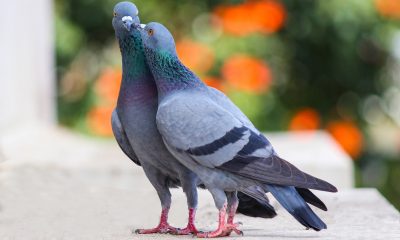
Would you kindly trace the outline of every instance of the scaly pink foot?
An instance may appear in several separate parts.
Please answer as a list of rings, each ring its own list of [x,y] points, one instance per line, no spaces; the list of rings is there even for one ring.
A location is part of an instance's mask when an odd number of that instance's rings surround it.
[[[197,234],[199,232],[193,224],[188,224],[187,227],[186,227],[182,229],[176,229],[175,233],[174,231],[170,232],[175,235],[184,235]]]
[[[221,236],[231,236],[229,235],[233,232],[232,231],[239,235],[243,236],[243,232],[237,228],[241,225],[240,221],[239,223],[234,223],[230,224],[228,223],[225,227]]]
[[[229,236],[232,231],[236,231],[235,232],[240,235],[244,235],[242,234],[244,233],[236,228],[240,225],[236,223],[225,223],[226,209],[226,204],[225,204],[219,213],[219,224],[218,228],[214,231],[208,232],[198,232],[196,236],[200,238],[212,238]],[[233,221],[233,217],[232,216],[231,221]]]
[[[161,233],[163,234],[177,231],[177,229],[171,226],[167,223],[162,223],[164,224],[160,224],[156,227],[151,229],[139,229],[135,230],[135,233],[140,234],[148,234]]]
[[[237,229],[242,223],[241,222],[235,223],[233,223],[234,217],[235,216],[238,205],[238,202],[236,202],[231,206],[230,206],[226,228],[223,234],[223,236],[230,236],[230,235],[233,230],[236,234],[241,235],[243,235],[243,233],[241,230]]]
[[[171,232],[172,234],[179,235],[183,235],[196,234],[199,232],[196,228],[194,224],[195,215],[196,211],[196,209],[192,208],[189,209],[189,214],[188,223],[187,227],[183,229],[176,229],[176,232]]]
[[[163,233],[176,232],[177,230],[177,229],[169,225],[167,221],[168,220],[168,216],[169,208],[164,208],[166,209],[162,209],[159,225],[157,227],[150,229],[139,229],[135,230],[135,233],[140,234],[146,234]]]

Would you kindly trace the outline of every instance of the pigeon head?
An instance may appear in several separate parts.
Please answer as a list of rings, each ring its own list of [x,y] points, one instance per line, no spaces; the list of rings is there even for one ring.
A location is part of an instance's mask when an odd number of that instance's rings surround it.
[[[153,22],[144,25],[140,25],[140,29],[145,50],[151,50],[156,53],[161,53],[170,55],[175,56],[176,54],[176,50],[175,43],[174,39],[172,35],[166,27],[159,23]]]
[[[122,37],[127,35],[134,26],[139,24],[140,22],[138,15],[139,12],[137,8],[133,3],[129,2],[121,2],[117,4],[116,4],[113,11],[113,17],[112,24],[114,29],[117,36],[118,37]]]

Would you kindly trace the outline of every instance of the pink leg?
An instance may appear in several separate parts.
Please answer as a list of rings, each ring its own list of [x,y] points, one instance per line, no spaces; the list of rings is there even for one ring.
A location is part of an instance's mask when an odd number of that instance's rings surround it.
[[[202,238],[214,238],[224,236],[223,234],[225,229],[225,220],[227,204],[225,203],[224,205],[219,212],[219,223],[218,227],[215,231],[207,232],[201,232],[197,233],[197,237]]]
[[[150,229],[137,229],[134,233],[143,234],[164,233],[172,232],[176,231],[176,228],[173,227],[168,224],[168,216],[169,208],[164,208],[161,213],[159,225],[157,227]]]
[[[194,208],[189,208],[189,213],[188,224],[186,228],[182,229],[177,229],[177,231],[176,232],[172,232],[172,234],[181,235],[197,234],[198,232],[198,231],[195,226],[194,222],[196,211],[196,209]]]
[[[229,236],[232,231],[239,235],[243,235],[243,233],[241,230],[237,229],[240,224],[241,226],[241,223],[240,222],[236,223],[233,222],[236,211],[238,206],[238,202],[237,201],[231,205],[229,211],[228,215],[227,226],[226,227],[227,231],[225,231],[225,236]]]

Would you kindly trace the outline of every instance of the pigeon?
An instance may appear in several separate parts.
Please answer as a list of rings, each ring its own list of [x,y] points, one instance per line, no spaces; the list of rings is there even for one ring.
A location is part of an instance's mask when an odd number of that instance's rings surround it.
[[[136,233],[142,234],[161,233],[189,234],[197,232],[194,221],[197,204],[197,187],[200,183],[198,176],[180,163],[168,152],[156,127],[155,121],[157,106],[157,91],[154,81],[145,61],[140,33],[133,30],[135,24],[140,24],[137,7],[132,2],[119,2],[114,8],[112,23],[122,56],[122,67],[123,71],[120,89],[116,107],[113,112],[111,121],[114,135],[121,149],[133,162],[142,167],[148,179],[157,192],[161,203],[162,210],[159,224],[153,229],[137,229]],[[182,186],[187,198],[189,210],[189,221],[186,228],[180,229],[170,226],[168,222],[168,214],[171,203],[171,195],[169,188]]]
[[[140,33],[134,26],[140,24],[137,7],[132,2],[121,2],[115,5],[112,23],[121,52],[122,58],[123,75],[117,105],[112,114],[112,129],[116,140],[122,150],[133,162],[142,167],[146,175],[157,192],[161,202],[162,210],[159,225],[152,229],[139,229],[135,232],[140,234],[161,233],[169,232],[180,235],[198,233],[194,223],[197,204],[197,186],[201,186],[201,182],[194,172],[182,165],[166,148],[155,123],[158,102],[157,89],[153,78],[145,60]],[[171,202],[170,187],[182,187],[187,197],[189,212],[188,225],[182,229],[174,228],[168,224],[168,214]],[[274,208],[269,204],[267,198],[253,188],[243,190],[242,196],[245,200],[240,203],[243,214],[256,217],[270,218],[276,215]]]
[[[236,210],[227,208],[228,204],[237,198],[237,191],[252,188],[263,193],[270,192],[283,207],[301,224],[317,231],[327,228],[326,224],[315,214],[306,201],[326,211],[326,206],[309,189],[333,192],[337,192],[337,188],[325,181],[303,172],[287,161],[279,157],[269,141],[225,94],[213,88],[207,87],[191,70],[184,66],[177,56],[174,38],[164,25],[153,22],[137,28],[141,31],[146,60],[157,85],[158,97],[158,108],[156,118],[157,127],[169,151],[185,166],[195,172],[202,182],[212,195],[216,206],[219,211],[218,220],[218,227],[215,231],[199,232],[197,237],[219,237],[229,235],[232,231],[242,235],[237,223],[233,221]]]

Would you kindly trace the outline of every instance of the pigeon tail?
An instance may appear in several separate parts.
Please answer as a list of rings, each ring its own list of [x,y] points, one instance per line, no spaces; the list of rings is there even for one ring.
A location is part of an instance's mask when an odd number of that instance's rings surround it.
[[[285,186],[271,185],[269,184],[265,186],[272,194],[277,200],[294,218],[307,228],[311,228],[317,231],[327,228],[326,224],[314,213],[304,200],[299,194],[294,187],[290,186]]]
[[[328,210],[325,204],[316,196],[308,189],[304,188],[297,188],[296,186],[296,190],[305,201],[310,204],[322,210],[326,211]]]
[[[237,212],[247,216],[254,217],[268,218],[272,218],[276,216],[277,215],[273,207],[269,203],[268,198],[266,198],[264,191],[260,194],[256,193],[258,192],[250,191],[253,189],[247,189],[245,190],[241,190],[244,192],[238,192],[239,206],[238,204]]]

